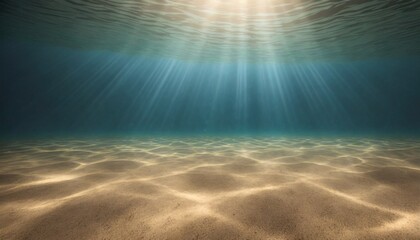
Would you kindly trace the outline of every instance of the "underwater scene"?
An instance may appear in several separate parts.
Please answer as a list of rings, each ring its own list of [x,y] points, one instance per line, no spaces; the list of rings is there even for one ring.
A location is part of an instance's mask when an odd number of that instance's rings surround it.
[[[0,6],[0,239],[61,239],[218,239],[334,239],[420,239],[420,1],[412,0],[71,0],[3,0]]]

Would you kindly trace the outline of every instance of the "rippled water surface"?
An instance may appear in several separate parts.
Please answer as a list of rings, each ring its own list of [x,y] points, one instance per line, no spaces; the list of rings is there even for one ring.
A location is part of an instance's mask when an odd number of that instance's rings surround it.
[[[420,0],[118,0],[2,0],[0,7],[0,240],[147,239],[208,239],[321,240],[420,239]]]
[[[178,1],[162,0],[119,0],[103,1],[71,0],[37,1],[25,0],[17,1],[7,0],[1,2],[0,18],[8,23],[2,26],[1,31],[4,35],[79,48],[112,50],[135,54],[165,56],[186,59],[209,59],[218,60],[247,59],[252,61],[267,60],[285,61],[331,59],[343,59],[420,54],[420,1],[350,0],[346,1],[328,0],[236,0],[230,1],[208,0],[182,0]]]

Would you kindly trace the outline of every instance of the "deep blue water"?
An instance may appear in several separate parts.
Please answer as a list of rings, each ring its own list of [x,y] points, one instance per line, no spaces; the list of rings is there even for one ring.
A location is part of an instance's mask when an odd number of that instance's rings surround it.
[[[288,63],[206,62],[194,62],[155,57],[155,58],[96,51],[70,49],[27,42],[1,41],[0,46],[1,81],[0,92],[0,130],[3,136],[26,134],[53,133],[68,134],[95,133],[137,133],[148,132],[171,133],[332,133],[351,134],[355,133],[416,134],[420,129],[420,57],[375,58],[367,60],[352,60]]]

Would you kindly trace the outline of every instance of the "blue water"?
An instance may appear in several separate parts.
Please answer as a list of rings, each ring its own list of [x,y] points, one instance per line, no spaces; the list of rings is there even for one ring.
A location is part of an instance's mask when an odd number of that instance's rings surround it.
[[[420,239],[420,87],[420,1],[255,0],[203,1],[131,0],[96,1],[92,0],[4,0],[0,5],[0,239],[363,239]]]
[[[197,62],[155,57],[146,57],[102,51],[72,49],[29,42],[2,41],[0,45],[1,57],[1,117],[0,130],[3,135],[37,134],[130,133],[197,133],[201,134],[220,133],[278,133],[282,134],[321,133],[359,134],[368,133],[393,134],[397,133],[414,134],[420,131],[420,57],[375,58],[364,60],[320,61],[289,63],[212,62],[208,61]]]

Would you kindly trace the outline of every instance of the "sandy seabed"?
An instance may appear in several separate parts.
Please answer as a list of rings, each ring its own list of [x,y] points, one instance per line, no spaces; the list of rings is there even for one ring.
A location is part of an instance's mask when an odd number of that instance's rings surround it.
[[[0,239],[217,239],[420,239],[420,140],[412,139],[326,138],[222,138],[212,137],[178,138],[174,137],[158,138],[144,138],[60,139],[46,140],[3,142],[0,149]]]

